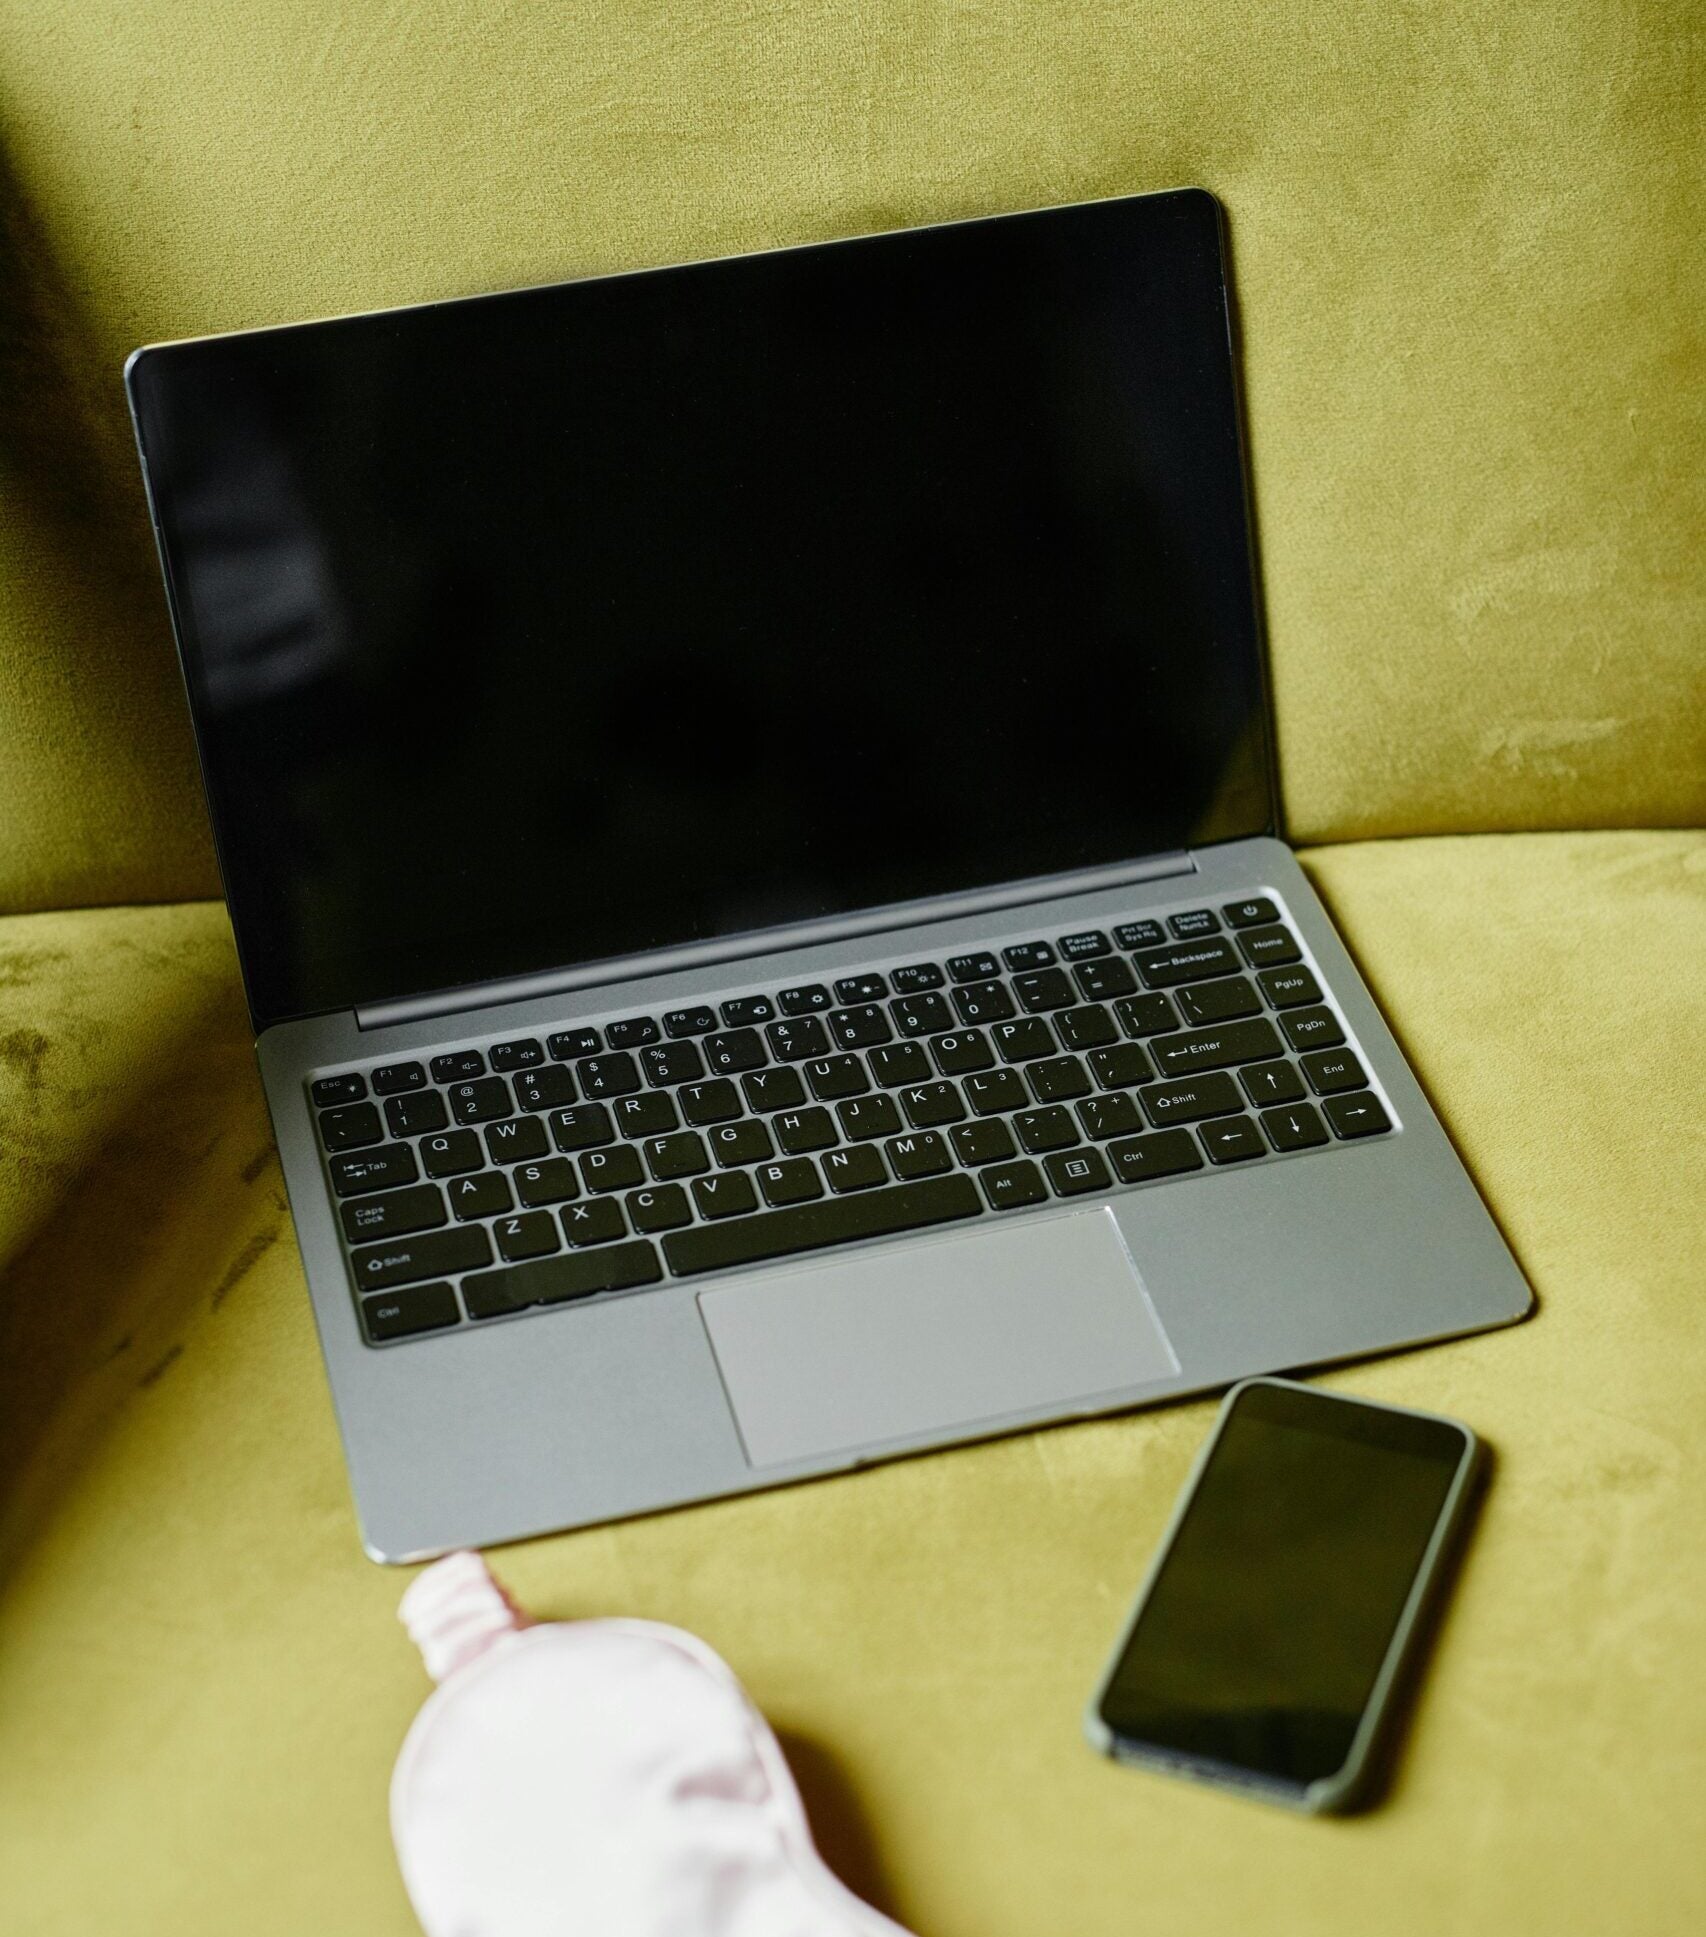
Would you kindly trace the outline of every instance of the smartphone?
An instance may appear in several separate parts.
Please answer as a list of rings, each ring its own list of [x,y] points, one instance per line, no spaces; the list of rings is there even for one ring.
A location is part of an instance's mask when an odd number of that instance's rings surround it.
[[[1482,1448],[1468,1427],[1440,1416],[1343,1397],[1272,1377],[1234,1386],[1198,1459],[1085,1721],[1092,1744],[1114,1757],[1314,1812],[1350,1809],[1366,1798],[1382,1730],[1473,1493]]]

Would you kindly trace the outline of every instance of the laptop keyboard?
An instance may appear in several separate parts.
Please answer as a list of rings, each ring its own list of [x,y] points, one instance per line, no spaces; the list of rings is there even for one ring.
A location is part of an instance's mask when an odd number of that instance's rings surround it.
[[[308,1087],[366,1338],[378,1344],[831,1246],[1335,1146],[1393,1128],[1352,1046],[1273,901],[1262,897],[845,977],[319,1076]]]

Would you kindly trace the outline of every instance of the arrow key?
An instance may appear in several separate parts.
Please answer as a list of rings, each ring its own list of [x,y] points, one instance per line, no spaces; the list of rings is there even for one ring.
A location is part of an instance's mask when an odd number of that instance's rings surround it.
[[[1269,1141],[1277,1152],[1285,1152],[1316,1147],[1328,1142],[1328,1133],[1315,1109],[1306,1103],[1263,1111],[1260,1121]]]

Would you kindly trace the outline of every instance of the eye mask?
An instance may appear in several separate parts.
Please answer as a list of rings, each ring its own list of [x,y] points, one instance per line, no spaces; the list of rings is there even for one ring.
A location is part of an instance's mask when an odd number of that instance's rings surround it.
[[[476,1553],[460,1553],[431,1566],[407,1590],[399,1612],[438,1686],[408,1733],[390,1790],[393,1834],[410,1899],[429,1937],[787,1937],[907,1937],[838,1882],[816,1852],[801,1800],[774,1735],[725,1663],[696,1637],[663,1624],[615,1619],[535,1625],[514,1607]]]

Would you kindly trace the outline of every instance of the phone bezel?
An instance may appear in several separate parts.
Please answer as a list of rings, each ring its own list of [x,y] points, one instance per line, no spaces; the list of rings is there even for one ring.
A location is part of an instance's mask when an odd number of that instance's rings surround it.
[[[1329,1392],[1294,1381],[1266,1375],[1239,1381],[1225,1396],[1213,1429],[1195,1459],[1086,1711],[1084,1727],[1092,1746],[1113,1759],[1277,1803],[1303,1813],[1338,1813],[1355,1806],[1365,1788],[1383,1727],[1407,1661],[1462,1524],[1484,1449],[1478,1437],[1463,1423],[1440,1414]],[[1119,1734],[1102,1713],[1110,1686],[1220,1442],[1241,1402],[1264,1387],[1303,1396],[1326,1415],[1324,1426],[1350,1423],[1346,1413],[1375,1414],[1443,1427],[1462,1442],[1462,1451],[1343,1763],[1337,1771],[1306,1784]]]

